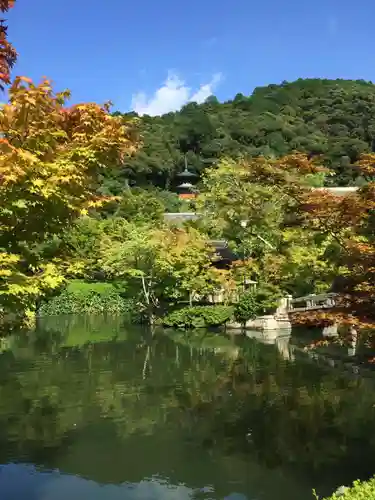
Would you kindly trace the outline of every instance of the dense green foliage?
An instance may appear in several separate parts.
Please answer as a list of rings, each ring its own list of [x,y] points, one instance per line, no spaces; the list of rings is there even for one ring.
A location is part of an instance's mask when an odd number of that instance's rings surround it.
[[[66,289],[60,294],[43,303],[39,309],[39,315],[43,316],[65,314],[100,314],[104,313],[109,314],[128,314],[135,309],[135,305],[134,300],[123,298],[121,293],[121,289],[110,283],[101,282],[97,283],[88,283],[76,280],[69,283]]]
[[[375,499],[375,478],[365,482],[358,481],[354,482],[353,487],[340,489],[339,491],[325,500],[371,500]]]
[[[164,326],[184,329],[216,327],[223,325],[233,317],[233,307],[229,306],[195,306],[193,307],[187,307],[174,311],[163,318],[163,322]]]
[[[238,97],[222,105],[212,98],[201,106],[189,104],[178,113],[156,118],[122,119],[108,114],[108,108],[94,105],[73,108],[68,112],[62,107],[67,94],[54,94],[48,81],[37,87],[22,80],[13,86],[11,104],[2,111],[2,119],[8,131],[1,158],[4,181],[2,186],[4,220],[1,257],[3,288],[0,311],[6,328],[16,315],[31,325],[36,306],[55,290],[62,290],[66,280],[78,279],[110,284],[120,281],[126,286],[127,297],[134,298],[150,324],[169,303],[200,303],[219,299],[225,305],[235,301],[247,279],[287,293],[310,293],[326,291],[344,266],[338,258],[341,234],[332,234],[332,228],[309,227],[302,214],[312,186],[322,185],[332,173],[309,157],[320,153],[310,144],[291,140],[297,129],[305,137],[329,148],[322,151],[325,162],[338,172],[331,151],[335,148],[321,135],[335,136],[338,109],[356,94],[361,102],[371,95],[372,86],[363,82],[300,81],[256,90],[251,98]],[[191,208],[200,212],[199,220],[180,224],[165,221],[164,212],[184,209],[176,194],[170,192],[179,162],[186,153],[192,157],[195,169],[202,172],[200,191]],[[124,298],[115,292],[104,295],[91,290],[83,293],[68,290],[41,307],[41,313],[107,311],[119,312],[125,309]],[[245,296],[238,307],[237,318],[242,320],[272,311],[277,305],[271,293],[258,290],[253,302]],[[143,144],[138,143],[134,128],[158,124],[162,140],[174,162],[162,164],[146,129],[142,132]],[[38,148],[26,140],[19,149],[18,138],[24,115],[16,119],[19,108],[31,106],[33,113],[27,115],[31,132],[41,139]],[[67,156],[60,157],[61,151],[58,141],[54,143],[56,162],[53,167],[61,176],[45,175],[46,165],[50,166],[50,134],[53,127],[58,138],[62,133]],[[225,240],[237,261],[234,266],[222,261],[210,240]],[[284,149],[278,141],[269,151],[270,123],[281,121],[281,136],[289,144]],[[26,151],[36,157],[15,177],[13,166],[15,158],[21,163]],[[358,110],[354,105],[354,115],[344,143],[358,136]],[[152,173],[138,159],[152,157]],[[79,152],[80,163],[70,168],[70,156]],[[233,148],[222,147],[229,129]],[[238,135],[238,119],[250,135]],[[132,187],[131,171],[142,182]],[[321,137],[315,138],[313,128],[319,124]],[[297,148],[309,154],[296,153],[280,156]],[[371,176],[367,157],[364,176]],[[44,221],[37,233],[33,229],[37,221]],[[36,213],[35,189],[40,190]],[[205,318],[201,325],[218,324]],[[263,149],[260,130],[269,150]],[[19,199],[19,190],[25,190],[24,199]],[[7,187],[14,184],[14,192]],[[85,168],[88,176],[81,175]]]
[[[236,303],[234,311],[234,317],[237,322],[244,324],[249,320],[252,320],[262,312],[262,309],[260,305],[257,301],[254,292],[248,292],[241,295],[239,301]]]
[[[235,305],[234,315],[236,320],[241,323],[246,323],[246,321],[256,318],[256,316],[264,314],[270,314],[275,312],[282,294],[278,288],[270,284],[264,284],[254,290],[246,292],[240,295],[238,302]]]
[[[333,168],[337,175],[326,181],[332,185],[350,185],[360,182],[355,171],[350,165],[358,159],[360,154],[373,151],[375,128],[375,87],[372,83],[359,80],[300,79],[295,82],[256,88],[251,96],[237,94],[234,99],[223,103],[212,97],[202,104],[190,103],[177,112],[158,117],[143,116],[138,122],[145,146],[132,159],[125,162],[123,175],[132,178],[140,185],[150,182],[167,190],[176,182],[175,174],[183,169],[184,153],[188,156],[189,165],[199,173],[224,156],[237,157],[244,154],[254,156],[279,157],[295,151],[305,152],[310,155],[322,155],[325,164]],[[135,114],[125,115],[126,120]]]
[[[22,164],[23,152],[6,143],[1,159],[5,182],[3,188],[3,209],[6,231],[3,235],[2,276],[5,285],[1,312],[7,323],[9,310],[23,318],[33,318],[36,304],[52,291],[64,289],[65,280],[77,279],[110,283],[121,280],[127,286],[127,296],[135,299],[150,322],[168,302],[197,302],[219,296],[224,303],[231,303],[246,279],[281,287],[283,292],[302,293],[327,290],[339,268],[339,263],[329,264],[326,258],[327,249],[331,251],[333,238],[327,230],[317,241],[303,226],[298,214],[301,210],[302,195],[329,179],[329,172],[301,153],[279,157],[294,149],[316,154],[311,141],[328,147],[323,151],[326,163],[336,168],[333,158],[326,154],[332,147],[322,135],[334,136],[333,115],[355,94],[361,102],[371,94],[372,85],[362,82],[334,82],[314,80],[257,89],[251,98],[237,97],[231,102],[220,104],[212,98],[202,105],[190,104],[177,113],[155,118],[123,119],[109,115],[107,107],[88,106],[67,111],[62,106],[66,94],[54,94],[48,81],[38,87],[31,84],[15,84],[11,103],[3,113],[3,121],[15,146],[24,115],[15,121],[19,107],[32,105],[32,133],[41,135],[39,150],[25,141],[23,148],[39,157],[38,162],[30,161],[27,171],[14,177],[14,153]],[[193,206],[201,215],[199,221],[179,225],[164,221],[164,212],[184,210],[184,204],[170,190],[185,153],[196,170],[202,172],[200,194]],[[61,296],[42,306],[41,312],[120,311],[124,309],[123,298],[115,294],[104,298],[95,291],[82,294],[65,290]],[[40,147],[48,150],[53,126],[58,137],[63,133],[68,159],[75,149],[85,153],[73,170],[62,171],[60,164],[66,162],[56,142],[54,152],[60,177],[49,175],[47,183],[44,173],[51,152],[38,156]],[[221,260],[209,242],[216,239],[225,240],[241,261],[231,268],[211,265]],[[257,296],[261,313],[273,309],[275,304]],[[358,119],[351,118],[351,127],[345,139],[358,136]],[[41,190],[37,214],[34,202],[35,186]],[[237,317],[254,316],[248,305]],[[62,200],[53,198],[58,192],[56,186],[64,186]],[[32,229],[37,221],[44,221],[37,235]],[[297,132],[310,142],[292,140]],[[82,176],[82,170],[92,168],[92,175]],[[13,194],[7,186],[15,181],[17,186]],[[19,189],[24,189],[25,200],[19,201]],[[140,126],[142,144],[134,132]],[[313,128],[319,126],[321,135],[317,138]],[[282,138],[287,147],[276,141],[275,136]],[[42,104],[46,108],[40,116],[39,108]],[[157,141],[153,135],[156,129],[160,135]],[[52,116],[47,110],[56,106]],[[66,213],[60,214],[61,202]],[[163,152],[163,147],[168,150],[168,159]],[[281,132],[274,125],[280,122]],[[341,96],[340,107],[336,93]],[[276,142],[269,148],[271,138]],[[32,178],[30,185],[24,179]]]

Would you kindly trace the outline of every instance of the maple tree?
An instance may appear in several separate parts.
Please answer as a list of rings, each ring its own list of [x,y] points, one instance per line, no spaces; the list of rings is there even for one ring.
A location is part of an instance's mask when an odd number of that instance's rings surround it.
[[[301,193],[310,188],[312,182],[327,170],[314,163],[303,154],[295,154],[279,159],[271,159],[262,157],[239,160],[223,159],[216,166],[206,170],[203,176],[201,193],[197,201],[197,209],[205,216],[208,227],[229,239],[236,239],[236,234],[240,232],[242,221],[247,221],[247,236],[254,241],[275,240],[278,229],[283,220],[286,210],[297,205],[297,201]]]
[[[283,235],[288,218],[294,219],[298,214],[300,199],[317,181],[322,182],[327,171],[302,154],[294,154],[280,159],[271,159],[262,157],[238,160],[224,159],[214,168],[207,169],[203,176],[201,193],[197,200],[197,211],[203,215],[199,224],[214,238],[225,238],[240,259],[236,264],[237,275],[242,273],[243,279],[250,278],[259,280],[262,274],[266,276],[262,269],[267,263],[267,254],[271,259],[278,258],[281,246],[285,246],[285,239]]]
[[[8,27],[4,24],[4,20],[0,18],[0,89],[4,89],[2,84],[10,84],[10,71],[16,61],[17,57],[17,53],[13,46],[9,42],[7,38],[7,33]],[[6,12],[15,5],[15,0],[0,0],[0,12]]]
[[[342,270],[334,290],[338,292],[335,307],[328,311],[324,312],[309,313],[309,319],[303,314],[296,315],[294,320],[299,322],[312,321],[319,323],[331,323],[335,322],[367,328],[374,328],[375,324],[375,235],[375,182],[373,181],[375,173],[375,154],[368,154],[361,157],[356,166],[363,176],[368,179],[368,183],[353,194],[342,196],[335,195],[325,190],[305,193],[301,200],[301,207],[304,213],[304,226],[323,236],[331,238],[331,243],[327,258],[337,263]]]
[[[266,255],[260,268],[255,270],[259,278],[279,286],[283,291],[298,297],[311,293],[322,293],[327,292],[334,278],[341,270],[339,264],[326,259],[326,253],[333,240],[328,236],[321,238],[306,228],[298,226],[283,229],[281,236],[281,241],[277,252],[271,252]]]
[[[3,318],[8,314],[24,317],[33,312],[37,298],[43,294],[45,290],[59,285],[63,279],[58,262],[44,259],[35,249],[68,227],[69,223],[92,207],[102,206],[107,197],[97,195],[98,175],[107,166],[115,167],[121,165],[125,156],[133,152],[136,144],[130,127],[125,127],[120,119],[109,115],[109,105],[86,104],[64,107],[70,92],[54,93],[51,83],[46,79],[36,86],[28,78],[16,78],[9,90],[9,103],[0,108],[0,127],[2,131],[0,143],[0,313]]]

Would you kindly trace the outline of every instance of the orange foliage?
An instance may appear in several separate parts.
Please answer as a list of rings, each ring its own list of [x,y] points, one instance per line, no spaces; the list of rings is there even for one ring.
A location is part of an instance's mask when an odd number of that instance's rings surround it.
[[[8,42],[7,37],[7,27],[4,23],[4,20],[0,20],[0,89],[3,89],[2,83],[8,84],[10,81],[10,70],[13,66],[17,58],[17,53],[13,46]],[[15,0],[0,0],[0,12],[5,12],[14,6]]]
[[[32,318],[38,298],[42,297],[46,291],[60,286],[63,280],[62,270],[65,265],[64,261],[46,259],[38,252],[33,252],[39,245],[67,228],[70,222],[83,213],[87,214],[89,208],[101,205],[106,199],[98,195],[99,176],[103,168],[121,166],[125,154],[131,154],[136,145],[130,132],[131,122],[125,127],[120,118],[111,116],[108,112],[108,106],[100,106],[95,104],[79,105],[68,109],[64,107],[70,92],[54,93],[49,80],[35,86],[28,78],[16,78],[9,90],[9,103],[0,108],[0,128],[2,135],[0,142],[0,276],[1,285],[0,304],[0,328],[6,328],[9,317],[16,317],[23,322]]]
[[[347,274],[343,279],[339,291],[341,295],[334,309],[327,311],[319,311],[293,315],[293,322],[305,324],[309,321],[321,322],[326,324],[338,321],[344,324],[361,326],[366,328],[375,327],[375,217],[374,211],[375,205],[375,183],[371,179],[367,185],[359,189],[356,193],[344,196],[336,196],[326,191],[304,193],[301,199],[301,207],[305,226],[316,232],[333,236],[340,249],[340,264],[345,266]],[[368,154],[363,156],[356,166],[366,178],[375,174],[375,154]]]
[[[98,175],[102,169],[108,166],[120,166],[125,155],[132,153],[135,148],[135,139],[128,128],[123,125],[120,118],[109,115],[107,106],[102,107],[96,104],[78,105],[68,109],[63,106],[69,95],[67,91],[55,94],[49,81],[44,79],[40,85],[35,85],[25,78],[16,78],[9,91],[10,101],[0,109],[0,128],[3,134],[0,144],[0,210],[1,238],[35,239],[38,233],[42,238],[45,231],[53,232],[64,226],[73,217],[89,208],[103,203],[103,198],[98,196],[96,186]]]
[[[305,154],[295,153],[287,155],[282,158],[272,159],[261,157],[253,158],[249,161],[245,160],[238,164],[243,168],[243,174],[244,180],[255,180],[261,184],[271,185],[270,184],[294,191],[299,193],[301,186],[301,182],[293,182],[293,180],[297,181],[307,174],[314,174],[322,172],[329,172],[329,170],[317,164],[312,160],[308,158]]]
[[[302,209],[305,214],[305,220],[308,226],[320,231],[322,230],[326,233],[338,234],[341,230],[361,222],[363,215],[363,205],[357,194],[350,194],[343,196],[336,195],[326,190],[312,191],[304,192],[300,200]]]

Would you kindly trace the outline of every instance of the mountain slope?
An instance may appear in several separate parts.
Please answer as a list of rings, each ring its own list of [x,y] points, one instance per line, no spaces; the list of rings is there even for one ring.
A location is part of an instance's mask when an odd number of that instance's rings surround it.
[[[203,104],[189,103],[178,112],[156,117],[145,116],[140,118],[139,124],[144,143],[142,150],[124,166],[124,175],[132,174],[139,186],[148,182],[166,189],[173,185],[176,173],[182,170],[185,152],[192,170],[200,172],[222,156],[252,155],[281,156],[296,150],[313,155],[322,155],[322,162],[333,169],[337,174],[327,181],[335,185],[354,185],[360,182],[354,169],[350,166],[361,153],[373,151],[375,144],[375,86],[372,82],[344,80],[300,79],[295,82],[256,88],[251,96],[237,94],[233,100],[221,104],[213,95]],[[134,116],[134,112],[123,117]]]

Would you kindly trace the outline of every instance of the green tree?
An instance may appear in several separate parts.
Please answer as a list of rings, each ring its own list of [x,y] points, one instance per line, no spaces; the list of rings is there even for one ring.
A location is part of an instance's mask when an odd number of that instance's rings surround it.
[[[301,227],[285,228],[282,233],[280,244],[277,252],[273,252],[266,255],[261,267],[258,267],[258,279],[277,285],[287,292],[295,296],[302,296],[311,293],[323,293],[329,290],[336,276],[342,271],[335,261],[331,261],[328,256],[334,242],[331,237],[317,237],[310,231]]]
[[[242,156],[278,158],[298,151],[311,156],[321,156],[321,163],[332,169],[336,175],[325,179],[327,185],[355,185],[360,174],[353,166],[361,154],[373,151],[375,146],[375,86],[370,82],[348,80],[300,79],[294,82],[256,88],[251,95],[237,94],[234,99],[223,103],[211,98],[200,104],[190,103],[177,112],[155,117],[139,117],[139,131],[143,138],[143,148],[125,162],[124,170],[140,186],[151,184],[170,190],[175,183],[177,173],[183,168],[183,157],[187,152],[190,166],[199,174],[223,157],[236,159]],[[123,117],[129,121],[129,113]],[[343,162],[343,157],[350,161]]]
[[[138,222],[162,222],[164,218],[165,207],[163,203],[159,198],[155,196],[153,192],[139,188],[132,189],[128,189],[123,193],[114,215],[117,217],[122,217],[129,221]]]
[[[101,242],[101,264],[104,271],[114,278],[127,279],[140,298],[141,305],[145,312],[150,323],[154,322],[154,315],[163,300],[177,299],[181,300],[196,294],[206,294],[218,288],[224,282],[223,273],[211,267],[211,260],[213,251],[202,236],[196,231],[192,229],[183,230],[175,229],[156,228],[149,225],[137,225],[123,221],[117,231],[109,233]]]
[[[54,93],[49,81],[45,80],[39,85],[34,85],[29,79],[17,78],[9,90],[10,102],[0,108],[0,126],[2,133],[0,145],[0,322],[4,325],[11,319],[23,319],[32,317],[38,300],[49,290],[60,286],[63,276],[59,262],[46,258],[41,251],[45,242],[59,236],[80,214],[88,213],[89,208],[102,205],[106,199],[97,195],[98,173],[109,165],[121,165],[124,156],[134,151],[134,144],[120,118],[112,117],[108,112],[108,107],[93,104],[64,107],[70,92]]]
[[[281,240],[281,233],[287,213],[292,213],[298,206],[298,196],[309,188],[314,178],[322,175],[322,170],[301,154],[279,159],[270,159],[260,158],[236,161],[228,159],[222,161],[214,168],[208,169],[203,176],[201,193],[197,201],[197,208],[203,215],[203,222],[209,229],[213,235],[223,237],[229,240],[242,257],[277,248]]]

